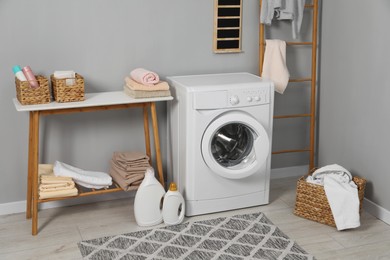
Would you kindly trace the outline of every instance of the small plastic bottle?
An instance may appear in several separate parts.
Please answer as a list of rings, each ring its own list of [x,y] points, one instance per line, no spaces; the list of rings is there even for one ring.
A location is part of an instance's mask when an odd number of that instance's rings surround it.
[[[15,74],[16,78],[17,78],[21,81],[27,81],[27,80],[20,67],[21,66],[15,65],[13,68],[13,73]]]
[[[147,168],[144,179],[140,185],[136,193],[134,203],[134,213],[136,222],[140,226],[151,226],[159,224],[163,221],[162,215],[161,202],[164,196],[165,192],[163,187],[154,176],[154,172],[153,168]]]
[[[34,88],[38,88],[39,86],[39,84],[30,67],[28,66],[27,66],[22,69],[22,70],[31,87]]]
[[[172,182],[170,185],[169,189],[165,195],[164,197],[163,210],[163,219],[165,224],[170,225],[174,225],[178,224],[182,222],[184,218],[185,208],[185,204],[184,199],[180,192],[177,189],[176,183]]]

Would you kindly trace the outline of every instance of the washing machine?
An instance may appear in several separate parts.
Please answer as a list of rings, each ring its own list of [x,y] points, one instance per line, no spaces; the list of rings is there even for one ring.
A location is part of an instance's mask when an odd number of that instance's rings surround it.
[[[174,99],[168,103],[168,181],[173,181],[177,183],[179,190],[184,196],[186,204],[186,215],[190,216],[235,209],[265,204],[269,203],[269,192],[273,111],[274,87],[272,82],[249,73],[225,73],[214,74],[167,77]]]

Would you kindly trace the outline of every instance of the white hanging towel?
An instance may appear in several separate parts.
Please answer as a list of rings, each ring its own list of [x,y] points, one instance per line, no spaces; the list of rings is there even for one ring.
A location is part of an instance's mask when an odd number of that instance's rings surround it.
[[[289,79],[289,72],[286,65],[286,42],[281,40],[266,40],[266,44],[264,58],[263,66],[262,77],[267,78],[273,81],[275,85],[275,91],[281,94],[283,94],[287,86]]]
[[[360,226],[359,204],[360,205],[356,183],[353,182],[351,173],[340,165],[336,164],[332,164],[323,167],[316,170],[312,175],[308,177],[307,181],[316,184],[323,185],[335,222],[337,230],[341,230],[355,228]]]

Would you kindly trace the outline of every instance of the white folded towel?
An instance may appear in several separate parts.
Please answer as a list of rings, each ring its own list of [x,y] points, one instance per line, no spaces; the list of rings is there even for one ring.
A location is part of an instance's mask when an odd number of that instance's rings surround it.
[[[353,182],[351,173],[343,167],[337,164],[331,164],[317,169],[312,175],[307,177],[306,181],[323,186],[334,218],[337,229],[341,230],[359,227],[360,225],[360,218],[359,211],[360,203],[358,195],[357,185]]]
[[[85,187],[90,188],[102,188],[107,187],[112,185],[112,179],[110,175],[106,173],[102,172],[90,171],[86,171],[64,163],[62,162],[56,161],[53,168],[53,171],[56,176],[66,176],[70,177],[78,184]]]
[[[266,40],[266,45],[265,49],[263,66],[262,77],[267,78],[271,80],[275,83],[275,91],[281,94],[284,92],[289,80],[289,72],[287,68],[286,61],[286,42],[281,40]]]
[[[66,82],[66,86],[71,86],[76,84],[75,77],[76,77],[76,73],[74,71],[70,70],[71,71],[56,71],[53,73],[55,78],[60,79],[66,79],[65,82]]]

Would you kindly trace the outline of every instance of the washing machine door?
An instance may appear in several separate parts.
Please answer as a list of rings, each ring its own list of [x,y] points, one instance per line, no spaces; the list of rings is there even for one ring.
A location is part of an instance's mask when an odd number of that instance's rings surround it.
[[[237,111],[233,111],[222,115],[216,119],[208,126],[203,135],[201,146],[203,159],[209,168],[214,172],[223,177],[231,179],[238,179],[247,177],[257,172],[266,161],[270,153],[270,142],[266,131],[260,123],[252,117],[247,114]]]

